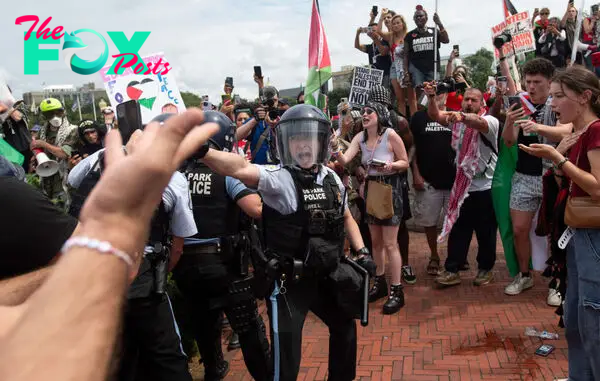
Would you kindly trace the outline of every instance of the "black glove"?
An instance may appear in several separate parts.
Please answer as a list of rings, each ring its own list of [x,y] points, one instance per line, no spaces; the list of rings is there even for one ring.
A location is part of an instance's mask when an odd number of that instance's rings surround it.
[[[365,246],[356,252],[357,256],[355,262],[367,271],[371,277],[376,276],[376,265],[367,248]]]

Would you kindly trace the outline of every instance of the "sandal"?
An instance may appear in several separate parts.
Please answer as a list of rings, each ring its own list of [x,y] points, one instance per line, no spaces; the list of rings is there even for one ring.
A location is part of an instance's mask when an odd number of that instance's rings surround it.
[[[430,258],[429,262],[427,266],[427,273],[430,275],[438,275],[440,266],[440,258]]]

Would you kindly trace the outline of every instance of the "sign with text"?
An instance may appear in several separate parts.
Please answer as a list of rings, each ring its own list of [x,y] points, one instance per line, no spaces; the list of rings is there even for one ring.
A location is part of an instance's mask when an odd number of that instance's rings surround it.
[[[112,107],[115,109],[118,104],[131,100],[137,100],[140,105],[143,124],[149,123],[154,117],[163,113],[182,113],[186,108],[177,85],[173,74],[152,73],[140,75],[135,73],[131,67],[126,68],[122,74],[108,74],[111,66],[107,66],[100,70],[100,74],[102,79]],[[145,64],[155,66],[166,60],[162,52],[141,58]]]
[[[349,103],[353,106],[364,106],[367,102],[369,92],[372,86],[381,84],[383,79],[383,70],[361,67],[355,67],[354,70],[351,89],[349,97]]]
[[[512,41],[503,45],[502,49],[505,56],[511,56],[514,54],[526,53],[531,51],[535,51],[535,39],[531,25],[531,20],[528,11],[524,11],[510,16],[503,22],[491,28],[492,34],[492,39],[506,31],[512,36]],[[494,49],[496,58],[500,57],[497,49]]]

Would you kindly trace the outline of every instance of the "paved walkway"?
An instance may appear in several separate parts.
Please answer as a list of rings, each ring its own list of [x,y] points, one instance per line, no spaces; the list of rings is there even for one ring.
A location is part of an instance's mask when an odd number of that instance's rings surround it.
[[[496,380],[550,380],[567,377],[567,349],[563,330],[557,327],[558,318],[554,313],[554,308],[546,305],[547,281],[540,276],[536,277],[535,287],[518,296],[506,296],[503,290],[509,279],[500,243],[498,247],[499,256],[495,270],[496,281],[479,289],[471,284],[476,272],[476,241],[474,237],[469,257],[472,270],[463,273],[463,283],[450,289],[436,289],[432,278],[425,271],[429,253],[424,234],[411,232],[410,257],[419,280],[412,286],[405,286],[406,305],[398,314],[385,316],[381,312],[382,301],[371,305],[370,324],[364,328],[358,324],[358,357],[357,380],[455,381]],[[305,324],[303,340],[303,357],[298,380],[327,380],[328,330],[314,315],[309,315]],[[524,329],[528,326],[559,333],[562,339],[548,342],[557,348],[546,358],[533,354],[541,344],[541,339],[524,336]],[[226,380],[252,380],[245,368],[241,352],[237,350],[226,355],[232,366]],[[446,250],[444,245],[441,252],[444,259]],[[196,374],[198,380],[203,378]]]

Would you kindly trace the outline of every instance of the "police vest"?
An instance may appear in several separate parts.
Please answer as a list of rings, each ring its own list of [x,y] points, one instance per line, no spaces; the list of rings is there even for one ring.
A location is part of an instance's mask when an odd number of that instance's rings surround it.
[[[195,162],[197,163],[190,163],[185,170],[185,175],[188,181],[193,208],[194,219],[197,225],[198,233],[192,237],[200,239],[221,238],[238,234],[239,230],[240,209],[235,202],[228,195],[226,187],[226,178],[214,172],[204,164]]]
[[[68,213],[72,216],[78,219],[82,207],[87,197],[99,180],[103,169],[104,150],[98,154],[98,159],[81,182],[78,188],[71,192],[72,201]]]
[[[299,169],[284,167],[292,176],[296,190],[298,203],[296,211],[286,216],[265,204],[263,206],[263,214],[264,236],[267,249],[281,255],[293,256],[298,259],[303,259],[307,251],[307,244],[310,237],[321,237],[330,242],[342,244],[344,235],[343,204],[343,195],[332,173],[328,173],[324,178],[322,186],[317,184],[313,175]]]
[[[86,175],[77,189],[72,193],[74,201],[69,210],[69,214],[78,218],[82,207],[85,201],[93,189],[100,179],[104,167],[103,165],[104,151],[98,155],[98,159],[91,169]],[[129,299],[149,296],[152,293],[154,285],[154,275],[151,264],[145,257],[141,262],[138,274],[131,285],[127,295]],[[170,219],[162,200],[151,220],[150,233],[147,245],[153,247],[156,243],[160,243],[165,246],[168,244],[168,237],[170,224]]]

